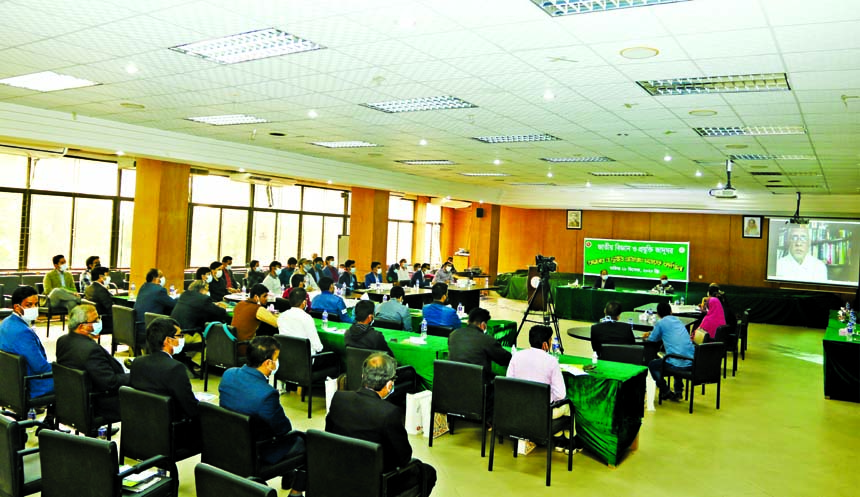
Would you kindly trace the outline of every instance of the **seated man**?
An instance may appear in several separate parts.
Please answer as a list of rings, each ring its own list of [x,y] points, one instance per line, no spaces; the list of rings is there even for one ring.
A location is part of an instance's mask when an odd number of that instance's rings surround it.
[[[511,359],[507,372],[508,377],[543,383],[551,386],[550,402],[556,402],[567,398],[567,391],[559,365],[558,359],[549,354],[553,333],[552,328],[542,325],[534,325],[529,332],[529,343],[531,348],[519,351]],[[554,434],[553,443],[556,451],[562,452],[569,447],[569,440],[563,430]],[[570,404],[564,404],[559,407],[553,408],[552,418],[556,419],[570,415]]]
[[[269,379],[279,367],[278,361],[280,352],[278,342],[272,337],[261,336],[252,340],[247,352],[247,364],[239,368],[231,368],[225,371],[219,385],[220,406],[232,411],[248,415],[262,422],[267,433],[260,434],[260,440],[271,440],[261,452],[262,463],[272,464],[305,452],[304,439],[297,437],[285,438],[292,430],[292,426],[280,403],[278,391],[269,384]],[[306,473],[296,470],[290,496],[301,496],[306,487]],[[282,475],[282,488],[289,485],[289,475]]]
[[[183,292],[177,300],[170,317],[177,321],[186,336],[186,343],[191,346],[186,349],[186,355],[191,364],[186,364],[196,372],[195,367],[200,366],[200,355],[202,336],[206,323],[213,322],[228,323],[228,315],[224,303],[215,304],[208,296],[208,284],[203,280],[195,280],[189,287],[187,291]],[[192,355],[187,353],[193,351]]]
[[[353,317],[349,315],[345,302],[342,298],[332,293],[333,285],[332,279],[324,276],[319,282],[319,286],[321,290],[321,294],[316,296],[312,302],[311,308],[316,311],[326,311],[331,316],[339,316],[340,322],[349,323],[354,323]]]
[[[317,354],[323,351],[323,345],[321,341],[313,318],[306,312],[307,300],[307,292],[302,288],[293,288],[289,296],[290,309],[280,313],[277,319],[278,330],[282,335],[309,339],[311,347],[312,354]],[[294,280],[296,276],[304,276],[302,275],[294,275]]]
[[[433,303],[424,305],[422,311],[423,317],[427,322],[428,325],[450,327],[454,329],[459,328],[462,324],[457,314],[456,310],[447,304],[448,296],[447,297],[448,285],[441,283],[437,283],[432,286]]]
[[[264,285],[268,288],[269,292],[277,295],[281,293],[282,284],[279,277],[282,272],[281,263],[277,261],[272,261],[269,266],[269,271],[262,283]]]
[[[52,258],[54,269],[46,274],[43,279],[44,292],[49,300],[52,307],[66,307],[69,312],[77,305],[81,303],[81,299],[77,292],[74,282],[73,276],[70,271],[64,255],[57,255]]]
[[[230,256],[224,256],[222,259],[222,265],[223,277],[227,291],[230,293],[239,293],[241,285],[234,276],[232,269],[233,258]]]
[[[172,397],[175,408],[175,421],[182,419],[189,420],[190,424],[183,426],[176,431],[176,446],[186,448],[200,448],[201,437],[198,413],[198,401],[194,394],[183,364],[173,359],[172,356],[181,352],[184,346],[185,340],[177,321],[169,318],[158,318],[151,323],[147,330],[147,346],[148,354],[135,359],[130,368],[130,383],[133,388],[150,393]]]
[[[333,281],[338,281],[339,276],[338,267],[335,262],[334,256],[327,256],[325,259],[325,272],[328,274],[325,274],[333,279]]]
[[[373,261],[371,265],[371,271],[365,275],[364,281],[365,285],[365,288],[372,289],[378,283],[383,283],[384,280],[382,274],[382,266],[381,262]]]
[[[31,376],[50,373],[52,369],[41,341],[31,326],[39,315],[39,299],[37,291],[29,286],[20,286],[12,292],[11,301],[13,313],[0,323],[0,350],[23,357],[26,366],[25,375]],[[53,378],[35,379],[29,382],[29,398],[34,398],[50,394],[54,392]],[[46,423],[53,424],[53,408],[48,413]],[[22,415],[27,413],[16,413]]]
[[[405,281],[410,279],[410,274],[408,269],[407,260],[405,259],[401,259],[396,270],[396,281]]]
[[[326,421],[325,431],[332,433],[380,444],[383,451],[383,472],[388,472],[412,462],[412,450],[403,422],[403,413],[396,405],[382,401],[392,393],[397,372],[395,359],[383,353],[374,353],[365,360],[362,369],[362,388],[356,391],[341,391],[335,392]],[[395,495],[420,483],[425,484],[428,496],[436,483],[436,470],[431,466],[421,462],[415,472],[408,472],[393,479],[389,484],[389,494]]]
[[[372,327],[373,314],[375,303],[369,300],[361,300],[356,305],[354,309],[355,317],[355,323],[345,332],[344,339],[345,346],[374,350],[385,352],[393,357],[393,354],[383,335]]]
[[[237,340],[242,341],[250,340],[256,336],[261,325],[265,324],[268,330],[260,334],[271,336],[277,328],[277,317],[266,309],[268,296],[268,290],[264,285],[260,284],[250,288],[248,299],[238,302],[233,311],[233,318],[231,324],[237,331]],[[240,355],[244,355],[246,347],[240,346],[239,351]]]
[[[454,282],[454,278],[453,263],[445,263],[436,273],[433,280],[434,284],[444,283],[445,284],[450,284]]]
[[[604,289],[608,290],[611,289],[615,290],[615,284],[614,280],[608,276],[608,271],[604,269],[600,271],[600,277],[595,281],[594,288],[597,289]]]
[[[322,278],[328,276],[330,277],[330,273],[327,270],[322,257],[317,257],[312,261],[312,265],[308,273],[313,276],[314,281],[318,281]]]
[[[278,276],[282,286],[286,287],[290,286],[291,277],[295,274],[296,268],[298,261],[295,257],[290,257],[287,262],[287,266],[282,268],[281,272]]]
[[[655,325],[652,332],[646,334],[647,340],[653,342],[662,341],[667,354],[674,354],[692,358],[695,352],[695,348],[688,332],[682,322],[676,317],[671,315],[671,305],[666,302],[660,302],[657,307],[657,313],[660,318]],[[664,359],[666,362],[665,369],[669,371],[689,371],[692,366],[692,361],[673,358],[656,358],[648,364],[652,377],[659,387],[661,399],[679,401],[683,396],[683,381],[676,377],[674,384],[674,393],[670,392],[668,384],[662,376],[661,369]]]
[[[214,261],[209,265],[212,277],[212,278],[209,282],[209,288],[210,296],[214,302],[221,302],[229,292],[224,278],[223,269],[223,264],[218,261]]]
[[[284,292],[282,298],[289,299],[293,291],[298,288],[305,289],[305,274],[296,273],[292,275],[290,281],[290,285]],[[304,308],[306,313],[311,307],[311,302],[306,289],[305,294],[306,305]]]
[[[611,301],[606,304],[604,311],[605,316],[603,320],[599,323],[592,325],[591,330],[591,340],[592,348],[600,357],[602,344],[613,344],[630,345],[635,344],[635,338],[632,328],[630,324],[618,322],[619,317],[622,311],[621,303],[615,301]]]
[[[405,292],[403,288],[399,286],[392,286],[390,293],[390,299],[376,307],[374,315],[376,319],[394,322],[398,322],[402,324],[405,331],[412,331],[412,319],[408,307],[402,303]]]
[[[410,279],[412,287],[417,288],[426,288],[430,287],[430,283],[426,279],[426,272],[430,269],[430,265],[426,263],[424,264],[414,263],[414,271]]]
[[[93,282],[91,274],[92,269],[100,265],[100,257],[94,255],[88,257],[85,262],[86,266],[86,270],[81,273],[79,277],[79,287],[82,291]]]
[[[487,324],[491,317],[488,310],[477,307],[470,311],[468,319],[468,325],[452,332],[449,338],[449,359],[453,361],[478,365],[483,367],[485,381],[490,381],[493,377],[492,368],[492,361],[502,366],[508,366],[511,360],[511,353],[503,348],[501,344],[492,336],[486,333]]]
[[[108,287],[110,284],[109,268],[102,266],[98,266],[91,271],[93,283],[85,289],[85,295],[86,299],[94,303],[98,312],[99,316],[104,317],[103,322],[104,329],[103,330],[105,334],[112,334],[113,326],[112,318],[113,296]]]
[[[674,294],[674,288],[669,284],[667,275],[661,275],[660,281],[651,291],[656,292],[663,294]]]
[[[251,260],[248,265],[249,268],[246,276],[244,284],[246,288],[250,288],[257,284],[262,282],[265,276],[265,273],[258,260]]]
[[[146,281],[139,289],[136,300],[133,305],[135,317],[137,337],[138,343],[142,344],[146,342],[145,318],[146,313],[152,313],[166,315],[170,315],[177,301],[170,297],[166,288],[165,289],[166,279],[161,270],[152,267],[146,274]]]
[[[69,315],[68,326],[69,332],[58,339],[56,345],[57,363],[67,367],[85,371],[91,382],[94,392],[109,392],[109,396],[100,396],[95,399],[94,408],[96,414],[114,422],[120,420],[119,400],[117,394],[119,387],[130,384],[130,375],[125,372],[121,364],[114,358],[96,341],[102,329],[102,322],[95,307],[88,304],[83,304],[74,308]]]
[[[345,261],[345,268],[343,273],[339,275],[338,286],[344,290],[344,295],[348,296],[354,290],[358,288],[358,283],[356,275],[356,268],[354,267],[355,261],[350,259]]]

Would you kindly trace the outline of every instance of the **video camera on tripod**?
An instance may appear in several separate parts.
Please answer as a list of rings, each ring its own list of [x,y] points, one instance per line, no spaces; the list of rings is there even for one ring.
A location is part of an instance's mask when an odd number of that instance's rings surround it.
[[[536,265],[541,279],[549,279],[549,274],[556,271],[558,267],[554,256],[546,257],[539,254],[535,256]]]
[[[552,327],[561,352],[564,352],[559,328],[558,319],[555,313],[554,298],[549,283],[550,273],[557,271],[558,265],[555,261],[555,257],[546,257],[539,254],[535,256],[535,264],[539,277],[534,275],[529,285],[535,289],[529,298],[524,315],[517,330],[518,335],[526,321]],[[538,319],[530,319],[531,313],[537,315]],[[539,282],[533,281],[539,278]]]

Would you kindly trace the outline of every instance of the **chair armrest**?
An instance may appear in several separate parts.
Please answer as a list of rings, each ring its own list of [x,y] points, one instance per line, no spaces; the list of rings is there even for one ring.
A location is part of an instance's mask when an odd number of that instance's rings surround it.
[[[551,409],[552,408],[557,408],[562,406],[566,404],[570,405],[572,409],[573,407],[572,400],[568,398],[567,398],[552,402],[550,404]]]
[[[335,356],[335,353],[332,351],[324,351],[317,354],[312,354],[313,359],[324,357]]]
[[[293,430],[281,436],[275,435],[271,437],[254,442],[258,449],[267,445],[277,441],[284,441],[289,440],[295,438],[300,438],[304,441],[307,435],[303,432],[298,430]],[[260,453],[258,450],[258,458]]]
[[[665,356],[664,354],[664,359],[673,358],[692,361],[694,360],[694,358],[677,354],[666,354]]]
[[[167,456],[159,455],[143,461],[121,472],[117,475],[120,479],[124,478],[132,474],[136,474],[156,466],[162,464],[169,470],[171,470],[171,474],[174,475],[174,480],[177,473],[175,463],[171,462]]]
[[[30,455],[39,453],[40,448],[38,447],[31,447],[33,448],[29,448],[18,451],[16,451],[18,456],[22,457]]]
[[[36,375],[26,376],[22,378],[26,381],[51,378],[53,377],[53,372],[47,372],[49,373],[44,373]]]
[[[421,462],[417,459],[413,458],[410,462],[403,466],[391,471],[382,474],[382,492],[383,497],[387,496],[388,492],[388,481],[392,478],[405,473],[405,472],[414,468],[419,468]],[[421,495],[427,495],[423,480],[422,479],[421,486],[422,488]]]

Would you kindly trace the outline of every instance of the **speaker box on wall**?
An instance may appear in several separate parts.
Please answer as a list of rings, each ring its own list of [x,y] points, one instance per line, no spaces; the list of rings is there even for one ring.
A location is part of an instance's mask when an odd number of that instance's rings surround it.
[[[484,208],[477,208],[476,211],[476,217],[478,218],[482,218],[484,215]]]

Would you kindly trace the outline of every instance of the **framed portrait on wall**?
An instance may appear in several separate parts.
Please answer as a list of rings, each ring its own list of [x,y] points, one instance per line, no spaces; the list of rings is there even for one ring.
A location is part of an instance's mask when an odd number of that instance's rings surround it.
[[[568,230],[572,229],[579,230],[582,228],[582,210],[567,210],[567,228]]]
[[[743,216],[743,238],[762,238],[762,216]]]

